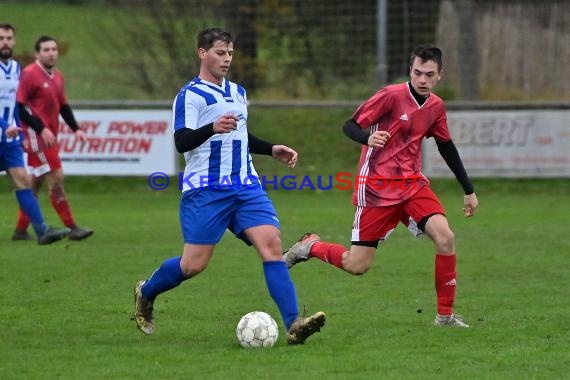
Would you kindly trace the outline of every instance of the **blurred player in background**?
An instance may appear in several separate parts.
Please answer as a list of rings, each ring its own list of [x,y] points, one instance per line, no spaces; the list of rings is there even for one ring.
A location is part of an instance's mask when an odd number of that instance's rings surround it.
[[[174,101],[173,108],[174,139],[177,150],[185,156],[186,164],[180,208],[180,219],[184,240],[183,255],[166,260],[147,280],[140,281],[135,288],[135,318],[138,328],[147,335],[154,332],[153,303],[158,295],[201,273],[207,266],[217,244],[227,228],[249,245],[254,246],[263,262],[263,269],[268,290],[279,309],[287,330],[287,340],[289,344],[301,344],[325,324],[325,314],[319,312],[307,318],[300,317],[295,288],[283,259],[278,219],[271,201],[262,189],[252,163],[250,153],[269,155],[291,167],[296,165],[297,153],[285,145],[274,145],[259,139],[248,132],[247,123],[248,112],[246,92],[242,86],[224,79],[233,58],[233,39],[230,34],[218,28],[204,30],[198,34],[198,55],[201,61],[199,74],[181,89]]]
[[[0,83],[0,105],[2,112],[0,120],[0,171],[6,171],[16,189],[15,194],[21,209],[29,216],[39,244],[49,244],[62,239],[69,233],[69,229],[55,229],[46,225],[40,208],[31,188],[31,179],[25,169],[23,157],[22,143],[20,137],[20,129],[17,125],[15,110],[16,106],[16,94],[20,73],[19,63],[12,59],[13,48],[16,42],[15,37],[15,29],[12,25],[4,23],[0,25]]]
[[[479,203],[470,180],[448,131],[445,108],[442,100],[431,92],[442,75],[442,53],[436,46],[424,45],[416,48],[410,56],[410,82],[387,86],[379,91],[357,109],[352,118],[345,123],[343,130],[348,137],[363,145],[361,153],[353,196],[353,203],[356,207],[352,231],[352,245],[350,250],[339,244],[324,242],[315,233],[307,233],[283,255],[289,267],[313,257],[356,275],[364,274],[372,264],[379,242],[384,241],[401,221],[416,236],[426,233],[435,245],[435,284],[437,296],[437,315],[434,322],[436,326],[470,327],[453,310],[456,286],[456,259],[454,235],[448,224],[443,206],[431,189],[428,180],[421,172],[421,145],[423,138],[434,137],[440,153],[464,190],[464,213],[466,217],[472,216]]]
[[[28,166],[32,168],[33,177],[32,188],[36,197],[45,179],[47,182],[49,194],[52,205],[63,222],[71,231],[67,237],[71,240],[81,240],[93,235],[93,229],[81,228],[76,224],[64,190],[64,175],[59,154],[59,147],[57,139],[60,114],[69,127],[74,131],[76,138],[82,142],[86,140],[85,134],[80,128],[67,101],[64,90],[64,82],[62,74],[55,67],[58,56],[58,46],[56,40],[47,36],[41,36],[35,44],[36,56],[36,61],[27,66],[22,72],[17,95],[17,105],[25,136],[24,145],[28,154]],[[29,239],[27,228],[29,224],[29,218],[20,210],[13,240],[25,240]]]

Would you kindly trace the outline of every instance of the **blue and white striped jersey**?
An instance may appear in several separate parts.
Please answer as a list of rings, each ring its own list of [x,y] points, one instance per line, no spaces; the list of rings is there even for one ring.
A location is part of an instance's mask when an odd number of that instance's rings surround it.
[[[7,138],[5,134],[6,128],[12,125],[14,125],[18,118],[15,114],[17,88],[19,83],[20,70],[20,66],[17,61],[11,59],[6,63],[0,61],[0,118],[2,118],[4,122],[0,123],[1,127],[0,144],[20,144],[20,140],[19,136],[15,138]]]
[[[239,118],[237,128],[230,133],[216,134],[201,145],[189,152],[184,153],[186,165],[182,182],[182,191],[208,186],[240,186],[244,184],[259,183],[257,174],[253,166],[248,147],[247,117],[248,117],[246,92],[242,86],[224,79],[221,86],[195,77],[180,90],[173,103],[173,133],[183,128],[197,129],[214,122],[224,114],[233,113]]]

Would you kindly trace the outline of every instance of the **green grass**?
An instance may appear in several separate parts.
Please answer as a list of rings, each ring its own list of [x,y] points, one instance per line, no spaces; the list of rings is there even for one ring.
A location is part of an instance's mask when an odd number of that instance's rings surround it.
[[[179,254],[182,246],[177,214],[178,194],[175,189],[152,193],[143,179],[68,178],[67,186],[78,223],[95,228],[97,233],[86,242],[64,242],[41,247],[32,242],[10,242],[17,205],[2,180],[0,224],[0,285],[3,289],[0,311],[0,378],[122,379],[137,378],[391,378],[565,378],[567,369],[569,341],[568,294],[570,283],[567,254],[570,250],[570,239],[567,234],[567,184],[563,181],[526,182],[514,181],[484,181],[479,186],[481,206],[476,217],[466,220],[460,214],[462,198],[454,181],[434,181],[434,186],[448,210],[449,218],[457,237],[459,274],[457,309],[473,327],[469,330],[434,329],[433,248],[427,239],[414,240],[401,226],[382,247],[372,268],[365,276],[353,277],[314,259],[291,270],[301,304],[311,311],[324,310],[329,318],[326,327],[303,346],[287,347],[277,309],[266,292],[260,262],[253,250],[227,234],[220,244],[207,271],[156,300],[156,334],[147,337],[135,330],[132,314],[132,285],[149,274],[165,259]],[[282,221],[284,245],[288,245],[307,229],[317,230],[326,239],[348,244],[352,214],[348,192],[276,192],[270,192]],[[265,350],[245,350],[238,346],[233,331],[242,314],[257,309],[267,311],[278,319],[281,334],[276,348]],[[44,195],[41,199],[48,221],[60,224]],[[554,186],[566,191],[549,191]]]
[[[301,304],[311,312],[323,309],[328,315],[327,327],[301,347],[287,347],[277,309],[266,293],[261,265],[253,250],[228,234],[219,246],[209,268],[200,276],[161,296],[156,303],[157,334],[147,337],[136,331],[132,317],[132,287],[137,280],[148,276],[164,259],[180,254],[182,245],[178,220],[178,192],[173,187],[161,192],[150,191],[145,178],[67,177],[66,185],[78,223],[96,229],[96,235],[84,242],[62,242],[46,247],[11,241],[17,207],[6,179],[0,179],[0,343],[0,379],[23,379],[248,378],[395,378],[439,379],[444,378],[567,378],[569,341],[568,290],[570,286],[568,225],[570,180],[474,180],[481,204],[476,217],[466,220],[461,216],[462,196],[455,181],[436,180],[432,183],[447,209],[457,239],[459,274],[457,309],[474,328],[467,331],[437,329],[431,326],[435,310],[433,283],[433,247],[427,239],[414,240],[401,226],[380,249],[373,267],[365,276],[353,277],[313,259],[291,270]],[[134,91],[109,80],[107,74],[88,62],[106,59],[95,37],[74,26],[92,21],[89,17],[108,19],[103,8],[79,13],[77,7],[3,2],[3,18],[17,25],[18,51],[29,50],[38,34],[53,34],[70,43],[68,54],[61,57],[60,66],[66,76],[69,99],[96,98],[138,98]],[[250,129],[261,138],[289,145],[300,151],[300,162],[292,172],[266,157],[256,157],[257,170],[264,175],[326,175],[355,170],[359,146],[339,137],[342,124],[354,110],[251,109]],[[348,244],[353,213],[348,192],[270,192],[280,216],[284,245],[289,245],[307,229],[318,231],[324,239]],[[256,309],[270,312],[279,322],[281,335],[275,348],[268,350],[241,350],[233,333],[240,316]],[[40,199],[48,222],[61,225],[44,194]],[[77,45],[74,33],[88,41]]]

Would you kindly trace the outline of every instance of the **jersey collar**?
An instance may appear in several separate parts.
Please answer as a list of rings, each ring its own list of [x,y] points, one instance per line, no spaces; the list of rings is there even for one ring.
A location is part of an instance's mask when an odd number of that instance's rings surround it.
[[[12,67],[13,60],[11,59],[10,58],[7,64],[3,63],[5,62],[0,61],[0,67],[7,75],[11,71]]]
[[[219,86],[215,84],[205,80],[203,80],[197,76],[198,77],[195,77],[193,81],[198,84],[202,84],[219,93],[227,100],[231,100],[230,82],[223,78],[222,84]]]
[[[426,98],[417,93],[411,84],[408,80],[407,85],[410,95],[419,108],[421,108],[427,103],[429,99],[429,94]]]
[[[40,69],[51,79],[53,79],[54,75],[55,68],[52,69],[51,73],[48,71],[36,60],[35,62]]]

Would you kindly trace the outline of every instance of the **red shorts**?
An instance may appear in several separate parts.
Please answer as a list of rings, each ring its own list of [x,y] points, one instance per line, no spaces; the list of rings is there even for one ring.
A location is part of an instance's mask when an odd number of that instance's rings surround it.
[[[42,175],[56,170],[62,168],[62,164],[59,155],[59,146],[57,145],[47,148],[42,151],[33,152],[28,149],[27,156],[27,164],[32,175],[38,177]]]
[[[388,206],[374,207],[366,207],[358,206],[356,209],[352,232],[352,242],[375,242],[385,240],[401,221],[416,237],[424,233],[417,225],[423,218],[436,214],[445,214],[445,211],[439,200],[429,186],[423,186],[419,191],[410,198],[398,204]]]

